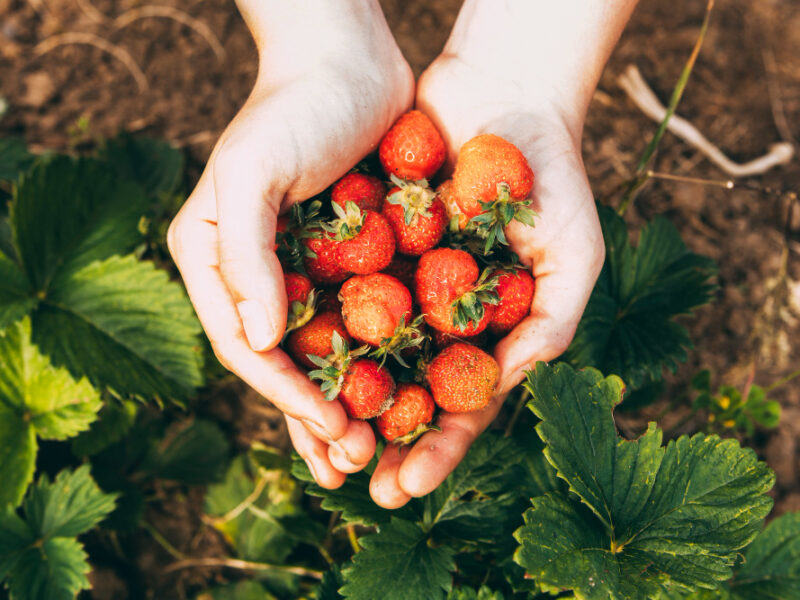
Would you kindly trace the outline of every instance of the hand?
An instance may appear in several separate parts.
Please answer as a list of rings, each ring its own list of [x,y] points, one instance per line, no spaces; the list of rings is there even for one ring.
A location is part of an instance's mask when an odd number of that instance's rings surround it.
[[[394,41],[376,1],[313,0],[314,10],[292,8],[294,4],[267,0],[240,0],[240,7],[260,47],[260,72],[253,93],[220,138],[197,186],[169,229],[168,246],[181,272],[193,305],[220,362],[284,411],[295,449],[306,461],[319,484],[328,488],[342,485],[346,473],[361,469],[374,454],[375,438],[368,423],[349,420],[338,402],[326,402],[317,385],[311,382],[277,346],[286,327],[287,303],[281,267],[273,250],[277,214],[325,189],[372,149],[400,114],[407,110],[413,98],[413,76]]]
[[[539,94],[513,96],[518,87],[512,75],[465,61],[462,57],[443,55],[424,73],[418,85],[417,107],[430,116],[442,133],[449,148],[451,168],[460,146],[479,133],[494,133],[511,141],[524,153],[535,174],[532,208],[538,213],[535,229],[515,221],[505,230],[512,249],[531,270],[537,284],[530,315],[496,346],[495,357],[501,370],[496,394],[487,409],[476,413],[442,415],[437,423],[442,432],[427,432],[410,450],[384,452],[371,480],[370,491],[376,503],[389,509],[401,506],[414,496],[421,496],[434,490],[460,462],[474,440],[494,419],[509,391],[523,380],[525,370],[532,369],[537,361],[549,361],[561,355],[569,345],[603,264],[604,244],[593,197],[586,177],[580,153],[580,134],[584,117],[577,104],[574,112],[555,110],[558,105]]]

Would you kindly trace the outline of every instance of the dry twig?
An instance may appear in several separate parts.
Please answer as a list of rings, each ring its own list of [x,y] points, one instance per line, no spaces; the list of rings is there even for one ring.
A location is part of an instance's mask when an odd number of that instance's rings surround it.
[[[76,0],[76,2],[81,11],[92,21],[97,23],[101,23],[106,20],[106,16],[93,5],[90,0]]]
[[[136,82],[141,92],[146,90],[150,87],[144,73],[129,53],[121,47],[117,46],[105,39],[91,33],[79,32],[71,32],[52,36],[42,41],[34,49],[35,56],[41,56],[60,46],[75,44],[80,45],[90,45],[110,54],[126,66]]]
[[[667,122],[667,129],[680,138],[700,151],[724,171],[733,177],[746,177],[761,174],[776,166],[788,163],[795,155],[795,148],[791,143],[781,142],[771,145],[767,154],[743,164],[736,163],[729,158],[706,138],[689,122],[676,114]],[[630,65],[618,79],[621,86],[645,115],[658,122],[662,121],[666,114],[666,110],[634,65]]]

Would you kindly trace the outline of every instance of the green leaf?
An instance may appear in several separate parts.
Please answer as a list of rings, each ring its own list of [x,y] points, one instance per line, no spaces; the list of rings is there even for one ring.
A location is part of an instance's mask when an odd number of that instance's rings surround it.
[[[28,152],[26,143],[23,139],[11,137],[0,138],[0,180],[5,180],[12,181],[16,180],[20,173],[26,170],[34,160],[35,156]]]
[[[675,321],[676,316],[686,315],[711,300],[716,286],[711,282],[717,270],[712,260],[688,251],[674,226],[664,218],[658,217],[643,228],[636,249],[630,244],[625,222],[608,207],[599,207],[606,247],[606,261],[565,359],[577,367],[593,366],[603,372],[617,374],[633,389],[651,380],[660,380],[664,368],[675,370],[679,361],[685,361],[691,343],[686,328]]]
[[[192,485],[205,484],[220,481],[224,476],[229,460],[230,447],[224,433],[215,423],[203,420],[197,420],[178,433],[165,448],[159,448],[149,461],[146,468],[161,479],[175,480]]]
[[[79,542],[73,538],[56,538],[46,540],[37,548],[28,548],[20,558],[10,576],[7,585],[13,598],[20,600],[73,600],[79,591],[91,588],[87,576],[91,569],[87,561],[87,556]]]
[[[73,453],[77,456],[83,457],[95,455],[120,440],[129,432],[135,421],[139,405],[132,401],[112,401],[106,403],[98,414],[98,418],[89,429],[81,433],[72,440],[71,444]]]
[[[315,588],[313,596],[314,600],[340,600],[342,597],[338,591],[342,586],[344,582],[341,572],[338,566],[334,565],[329,571],[325,572],[319,585]]]
[[[472,588],[464,587],[453,589],[447,597],[447,600],[504,600],[504,595],[500,592],[493,591],[486,586],[482,586],[477,592]]]
[[[729,586],[736,597],[745,600],[782,600],[792,598],[800,598],[800,513],[788,513],[772,521],[756,538],[746,550],[744,558]]]
[[[441,600],[452,587],[451,573],[454,569],[453,550],[446,546],[432,547],[428,544],[428,536],[418,525],[401,519],[392,518],[390,522],[379,526],[378,533],[358,539],[362,550],[353,557],[352,563],[343,570],[345,584],[340,591],[343,596],[357,600],[406,600],[411,597],[417,600]]]
[[[100,158],[110,164],[115,171],[122,177],[138,183],[149,195],[157,198],[175,193],[181,184],[184,167],[184,157],[181,151],[171,146],[169,142],[123,133],[108,142],[100,154]]]
[[[3,404],[0,404],[0,482],[0,510],[7,505],[16,506],[21,500],[34,475],[36,455],[38,447],[34,428],[19,417],[19,415]]]
[[[181,286],[169,280],[166,272],[156,269],[152,263],[136,260],[134,256],[116,257],[90,264],[79,270],[58,277],[33,317],[34,340],[56,362],[64,364],[74,373],[84,374],[98,386],[107,386],[119,394],[140,396],[146,398],[182,398],[203,381],[201,369],[202,352],[199,338],[200,326]]]
[[[23,553],[35,540],[34,536],[27,524],[16,513],[11,507],[7,507],[0,512],[0,582],[4,580],[10,570],[12,570]]]
[[[641,438],[629,442],[616,434],[612,411],[621,398],[623,384],[617,376],[605,378],[592,368],[578,373],[564,363],[551,367],[538,362],[535,372],[529,372],[526,386],[533,394],[529,406],[542,421],[535,429],[546,445],[545,455],[582,503],[555,492],[534,500],[534,507],[525,513],[526,525],[515,534],[521,546],[515,559],[544,585],[573,589],[580,598],[628,598],[631,584],[652,596],[660,584],[708,588],[729,576],[738,551],[752,540],[773,502],[766,494],[775,480],[772,471],[749,449],[740,448],[738,442],[700,434],[661,445],[661,432],[652,424]],[[554,532],[557,538],[544,545],[538,540],[551,539]]]
[[[276,597],[267,591],[263,585],[256,581],[250,580],[246,580],[224,586],[217,587],[201,593],[196,596],[194,600],[276,600]]]
[[[25,275],[21,272],[17,265],[0,251],[0,332],[13,322],[21,318],[30,312],[37,303],[33,296]]]
[[[82,159],[77,161],[66,157],[56,157],[51,160],[39,162],[20,182],[11,205],[11,221],[17,248],[25,272],[33,289],[46,295],[55,276],[63,272],[73,272],[95,261],[131,251],[141,238],[137,226],[140,217],[146,212],[149,202],[142,189],[136,185],[115,177],[112,171],[97,161]]]

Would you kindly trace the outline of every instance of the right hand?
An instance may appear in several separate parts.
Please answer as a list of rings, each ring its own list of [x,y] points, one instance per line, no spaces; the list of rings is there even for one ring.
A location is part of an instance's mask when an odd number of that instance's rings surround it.
[[[331,488],[341,485],[347,473],[362,469],[375,451],[375,437],[367,422],[350,420],[339,403],[325,401],[321,392],[279,347],[286,326],[287,303],[281,266],[274,252],[276,215],[324,190],[378,144],[382,136],[413,101],[414,77],[395,43],[376,1],[333,15],[293,15],[284,23],[275,23],[294,10],[284,4],[268,25],[276,31],[256,31],[250,14],[256,40],[276,40],[261,47],[261,70],[253,92],[217,143],[199,183],[169,228],[168,245],[218,360],[285,413],[292,442],[320,485]],[[324,1],[318,12],[334,10],[336,2]],[[326,24],[316,29],[309,19]]]

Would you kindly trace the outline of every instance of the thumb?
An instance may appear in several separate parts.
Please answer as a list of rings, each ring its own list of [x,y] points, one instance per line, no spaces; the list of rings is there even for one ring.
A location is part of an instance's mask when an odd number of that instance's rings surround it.
[[[213,172],[217,207],[220,273],[235,303],[250,347],[257,352],[268,350],[279,344],[286,326],[287,302],[282,268],[274,251],[277,214],[282,196],[269,183],[270,178],[261,165],[256,165],[251,151],[229,146],[221,149],[215,160]]]

